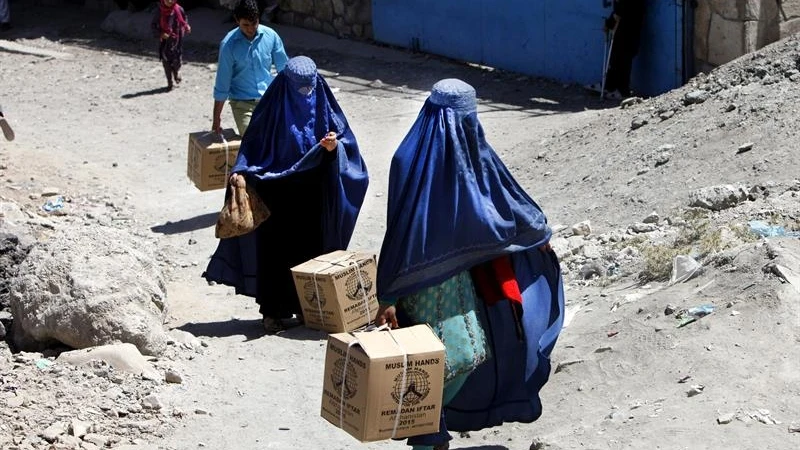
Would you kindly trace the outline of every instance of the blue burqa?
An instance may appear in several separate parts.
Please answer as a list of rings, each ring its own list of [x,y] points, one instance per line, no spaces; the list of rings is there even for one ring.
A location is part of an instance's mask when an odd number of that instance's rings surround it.
[[[288,268],[320,254],[347,248],[368,186],[368,174],[354,135],[334,95],[310,58],[301,56],[290,59],[286,67],[273,81],[255,109],[245,134],[232,172],[243,174],[249,184],[253,184],[273,214],[255,232],[239,237],[221,240],[204,275],[207,279],[235,287],[237,293],[256,297],[260,304],[265,292],[271,292],[277,300],[263,299],[273,304],[283,301],[283,297],[296,295]],[[336,132],[338,147],[330,153],[318,143],[329,132]],[[275,314],[299,313],[293,308],[280,308]],[[262,314],[266,314],[262,303]]]
[[[378,265],[377,286],[379,298],[397,298],[440,283],[460,272],[509,254],[522,296],[521,335],[509,300],[490,306],[483,304],[486,330],[494,356],[471,374],[455,398],[445,408],[446,427],[454,431],[476,430],[508,422],[532,422],[542,414],[538,392],[546,382],[550,371],[549,356],[554,346],[563,322],[564,301],[559,265],[553,252],[538,248],[549,241],[551,231],[540,208],[517,183],[488,143],[477,117],[475,90],[461,80],[450,79],[437,82],[414,124],[393,157],[389,179],[387,227]]]

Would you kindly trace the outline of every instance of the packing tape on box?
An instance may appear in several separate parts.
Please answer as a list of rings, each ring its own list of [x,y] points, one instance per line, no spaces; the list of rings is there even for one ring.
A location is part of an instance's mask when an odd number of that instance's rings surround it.
[[[394,342],[400,350],[403,356],[403,370],[401,384],[403,391],[400,393],[391,438],[394,439],[399,425],[405,393],[407,380],[408,358],[408,354],[404,348],[394,336],[391,331],[387,323],[373,330],[376,331],[387,331]],[[351,348],[356,345],[361,345],[357,337],[348,344],[342,371],[342,385],[340,394],[339,428],[344,429],[343,417],[344,413],[344,403],[347,372],[347,368],[349,361]]]
[[[322,303],[319,290],[319,286],[317,280],[317,274],[321,271],[327,269],[326,267],[314,271],[312,275],[317,303],[320,320],[322,326],[325,326],[325,322],[323,313],[322,308]],[[346,255],[342,257],[333,261],[322,261],[315,258],[311,259],[315,261],[328,263],[332,265],[341,265],[340,263],[349,259],[352,255]]]
[[[317,273],[320,271],[318,270],[313,273],[312,277],[314,284],[316,300],[317,300],[318,311],[322,326],[325,326],[325,322],[323,313],[322,308],[322,303],[319,291],[319,288],[317,280]]]
[[[225,173],[224,184],[227,185],[228,181],[228,176],[229,154],[229,146],[228,142],[225,138],[223,133],[219,133],[219,137],[220,137],[223,143],[225,151]]]
[[[359,284],[360,289],[363,295],[363,302],[366,318],[367,316],[368,321],[365,327],[369,327],[373,322],[370,312],[367,291],[358,262],[359,261],[355,261],[356,267],[356,272]]]
[[[358,260],[350,262],[349,264],[341,264],[344,262],[352,258],[353,254],[348,254],[332,261],[321,261],[315,258],[312,259],[319,262],[325,262],[331,265],[346,267],[356,264],[356,273],[361,290],[363,294],[363,304],[368,322],[364,328],[367,328],[373,324],[373,321],[369,309],[369,299],[367,292],[366,285],[362,276]],[[317,273],[328,268],[326,267],[314,271],[312,275],[319,314],[322,326],[325,326],[324,318],[321,305],[322,305],[317,278]]]

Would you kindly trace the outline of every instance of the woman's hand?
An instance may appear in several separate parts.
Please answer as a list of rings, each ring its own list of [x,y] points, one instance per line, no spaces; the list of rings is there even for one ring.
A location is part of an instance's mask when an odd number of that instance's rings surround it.
[[[547,253],[552,251],[552,247],[549,241],[547,242],[539,247],[538,247],[540,251]]]
[[[162,33],[161,35],[161,39],[164,40],[168,39],[170,37],[169,33]]]
[[[190,26],[187,24],[185,28],[185,33],[190,34],[191,32],[191,26]]]
[[[390,328],[394,329],[399,327],[397,320],[396,313],[396,307],[389,305],[380,305],[377,313],[375,322],[379,326],[381,326],[388,323]]]
[[[324,147],[328,151],[332,151],[336,149],[338,142],[336,138],[336,132],[328,132],[320,141],[320,145]]]
[[[229,179],[229,183],[232,187],[237,188],[245,188],[246,186],[246,182],[245,178],[241,175],[237,173],[235,173],[231,175]]]

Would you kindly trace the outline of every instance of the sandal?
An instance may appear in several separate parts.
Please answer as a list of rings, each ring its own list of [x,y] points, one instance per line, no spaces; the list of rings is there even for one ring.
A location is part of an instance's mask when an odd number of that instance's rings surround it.
[[[281,320],[268,317],[263,317],[262,324],[267,335],[273,335],[277,334],[285,329],[283,325]]]
[[[292,328],[304,325],[304,320],[302,314],[296,314],[295,316],[287,318],[281,319],[279,321],[282,326],[286,329]]]

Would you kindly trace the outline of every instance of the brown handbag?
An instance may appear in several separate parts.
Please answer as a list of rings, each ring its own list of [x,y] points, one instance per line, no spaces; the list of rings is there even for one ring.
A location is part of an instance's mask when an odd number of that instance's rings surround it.
[[[245,178],[237,173],[230,178],[225,204],[219,214],[216,225],[215,236],[220,239],[229,238],[243,235],[253,231],[270,216],[270,212],[255,190],[246,184]]]

